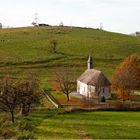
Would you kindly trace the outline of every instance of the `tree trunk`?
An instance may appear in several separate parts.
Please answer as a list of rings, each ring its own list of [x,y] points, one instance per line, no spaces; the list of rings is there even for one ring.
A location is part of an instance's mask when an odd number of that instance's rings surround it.
[[[14,124],[14,113],[15,112],[11,111],[11,119]]]
[[[100,98],[98,94],[98,104],[100,104]]]
[[[27,112],[27,116],[29,114],[31,105],[29,103],[28,105]]]
[[[123,106],[124,108],[125,97],[124,92],[123,95]]]
[[[69,98],[69,94],[67,94],[67,101],[68,103],[70,99]]]
[[[21,106],[20,113],[21,116],[25,116],[27,114],[26,107],[23,103]]]
[[[98,104],[100,104],[100,92],[98,92]]]

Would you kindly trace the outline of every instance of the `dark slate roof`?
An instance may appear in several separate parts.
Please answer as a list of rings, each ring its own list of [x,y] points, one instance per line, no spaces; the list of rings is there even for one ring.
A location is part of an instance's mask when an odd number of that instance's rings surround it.
[[[87,69],[77,80],[88,85],[97,86],[109,86],[112,84],[110,82],[104,75],[101,71],[94,69]]]

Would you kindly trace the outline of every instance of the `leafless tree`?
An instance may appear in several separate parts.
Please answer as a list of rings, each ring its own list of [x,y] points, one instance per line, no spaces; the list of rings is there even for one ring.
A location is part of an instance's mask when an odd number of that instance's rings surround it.
[[[0,91],[1,89],[0,98],[0,109],[4,111],[12,113],[11,114],[11,119],[14,124],[14,112],[18,104],[18,93],[15,83],[14,85],[14,81],[8,77],[4,78],[0,81]]]
[[[68,67],[61,70],[58,70],[55,72],[56,80],[59,85],[60,91],[62,91],[67,97],[67,101],[69,101],[70,100],[69,95],[75,88],[75,81],[74,76],[72,76],[71,72],[70,74],[70,70]]]
[[[4,111],[12,113],[11,114],[11,119],[14,124],[15,118],[14,120],[14,116],[15,110],[20,109],[21,116],[22,115],[28,115],[29,111],[30,111],[31,105],[38,103],[39,103],[41,96],[42,98],[39,88],[37,81],[36,81],[32,79],[28,79],[24,80],[22,79],[14,80],[8,77],[5,77],[0,80],[0,109]]]
[[[56,53],[57,43],[57,41],[55,40],[51,40],[50,44],[51,46],[51,51],[52,53]]]
[[[39,103],[42,96],[41,95],[41,91],[40,91],[38,83],[36,79],[30,78],[32,79],[23,80],[19,81],[18,86],[17,84],[19,94],[19,98],[20,110],[20,114],[23,115],[28,115],[30,111],[31,105]]]

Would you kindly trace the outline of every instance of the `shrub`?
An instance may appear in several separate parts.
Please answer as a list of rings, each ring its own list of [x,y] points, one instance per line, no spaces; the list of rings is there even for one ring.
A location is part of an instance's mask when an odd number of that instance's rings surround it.
[[[5,139],[15,138],[17,134],[17,131],[15,129],[11,128],[1,128],[0,131],[0,136]]]
[[[29,121],[31,120],[28,118],[24,118],[19,124],[19,126],[18,126],[21,131],[27,131],[32,130],[31,126]]]
[[[30,139],[34,139],[32,132],[28,131],[22,131],[22,133],[18,136],[18,140]]]
[[[84,97],[82,99],[82,103],[84,107],[92,107],[94,104],[93,99],[88,98]]]

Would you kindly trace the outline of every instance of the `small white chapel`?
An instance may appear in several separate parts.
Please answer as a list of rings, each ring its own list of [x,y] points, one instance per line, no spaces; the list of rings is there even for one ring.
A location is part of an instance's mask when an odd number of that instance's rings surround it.
[[[99,70],[94,69],[93,60],[91,56],[89,56],[87,63],[87,69],[77,80],[77,92],[82,95],[87,97],[88,98],[93,98],[98,96],[99,97],[105,97],[103,98],[107,99],[111,98],[111,92],[110,88],[111,84],[110,82],[103,73]]]

